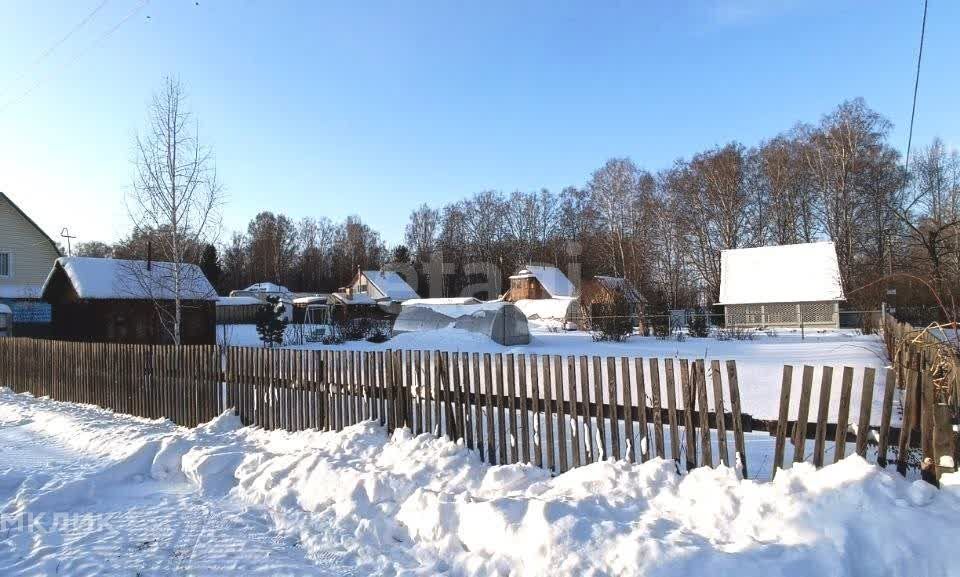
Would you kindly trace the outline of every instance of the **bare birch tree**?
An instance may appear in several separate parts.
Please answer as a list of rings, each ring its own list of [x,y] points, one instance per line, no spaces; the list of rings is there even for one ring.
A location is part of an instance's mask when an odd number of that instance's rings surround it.
[[[165,77],[160,91],[154,95],[145,130],[138,134],[135,141],[135,172],[133,184],[127,200],[128,211],[136,233],[151,234],[154,259],[167,263],[158,267],[133,265],[129,275],[141,291],[150,297],[155,304],[162,329],[168,333],[174,344],[180,345],[184,301],[207,298],[211,295],[198,295],[198,288],[207,286],[197,276],[203,274],[191,264],[198,261],[197,249],[207,243],[213,243],[220,226],[218,209],[222,201],[222,189],[218,181],[212,152],[200,142],[197,124],[186,107],[186,96],[180,83],[176,78]]]

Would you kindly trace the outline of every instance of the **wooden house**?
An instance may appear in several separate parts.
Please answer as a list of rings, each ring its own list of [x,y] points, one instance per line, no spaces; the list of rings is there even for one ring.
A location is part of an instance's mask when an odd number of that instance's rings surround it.
[[[51,307],[39,298],[45,278],[60,255],[57,245],[43,230],[6,195],[0,192],[0,303],[9,306],[11,322],[16,325],[16,333],[20,336],[47,336],[50,330]]]
[[[642,326],[642,320],[646,301],[638,289],[628,280],[624,278],[598,275],[583,282],[580,291],[580,305],[584,317],[588,318],[608,314],[610,306],[614,304],[619,298],[623,298],[626,304],[626,313],[630,316],[634,326]]]
[[[799,244],[728,250],[721,252],[721,282],[719,303],[725,307],[725,325],[733,327],[796,327],[800,326],[839,327],[839,303],[844,297],[835,246],[831,241]]]
[[[574,328],[581,316],[577,302],[577,288],[557,267],[533,265],[527,265],[510,277],[510,288],[503,297],[504,301],[514,303],[524,314],[528,320],[560,328]]]
[[[172,342],[171,324],[174,307],[174,263],[75,257],[63,257],[57,260],[42,289],[42,298],[52,306],[52,335],[57,339],[78,341],[146,344],[167,344]],[[181,344],[216,344],[216,292],[196,265],[182,265],[180,269],[181,325]]]
[[[373,270],[358,270],[350,285],[330,295],[329,303],[334,306],[334,317],[339,318],[354,318],[360,316],[376,318],[393,318],[400,313],[402,303],[408,300],[420,298],[415,290],[395,271]]]

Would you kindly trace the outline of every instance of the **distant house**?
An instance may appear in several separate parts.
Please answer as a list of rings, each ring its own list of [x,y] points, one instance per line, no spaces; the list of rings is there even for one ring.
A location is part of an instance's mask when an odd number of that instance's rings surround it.
[[[53,240],[7,196],[0,191],[0,302],[11,309],[13,322],[16,326],[16,334],[23,336],[44,336],[49,334],[51,313],[49,305],[40,300],[42,285],[55,261],[60,257],[59,249]]]
[[[173,341],[169,331],[169,315],[173,312],[175,292],[172,283],[173,263],[77,257],[62,257],[56,261],[42,288],[42,298],[52,306],[52,333],[55,338],[76,341],[151,344],[165,344]],[[180,293],[182,306],[181,344],[215,344],[216,292],[196,265],[182,265]]]
[[[580,291],[580,304],[584,317],[591,317],[599,316],[609,313],[606,309],[620,297],[625,300],[628,314],[632,319],[635,326],[641,326],[646,301],[637,288],[628,279],[617,277],[598,275],[583,282]]]
[[[502,300],[514,303],[530,321],[537,321],[556,326],[566,327],[571,323],[575,323],[581,317],[578,303],[576,286],[557,268],[549,266],[527,265],[510,277],[510,288],[504,296]]]
[[[420,298],[415,290],[395,271],[360,270],[356,274],[350,285],[330,295],[329,303],[340,308],[341,312],[345,309],[349,311],[348,316],[364,315],[369,314],[375,316],[381,315],[394,316],[399,314],[402,303],[408,300]]]
[[[759,326],[786,327],[808,326],[839,327],[839,302],[845,300],[835,247],[832,241],[789,245],[727,250],[721,252],[721,283],[719,304],[724,305],[726,325],[734,327],[755,327]]]

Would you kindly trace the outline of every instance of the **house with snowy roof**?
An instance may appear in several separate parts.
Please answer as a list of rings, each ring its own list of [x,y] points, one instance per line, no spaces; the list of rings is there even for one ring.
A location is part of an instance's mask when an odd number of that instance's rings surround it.
[[[721,251],[721,280],[719,304],[724,306],[726,325],[733,327],[796,327],[800,326],[839,327],[839,303],[845,300],[835,246],[831,241],[727,250]]]
[[[50,307],[40,299],[41,288],[47,275],[60,253],[56,244],[38,225],[5,194],[0,191],[0,303],[10,309],[9,317],[11,324],[16,324],[16,334],[23,336],[45,336],[49,334],[50,324]]]
[[[550,266],[527,264],[515,274],[509,277],[510,288],[501,300],[514,303],[530,321],[538,321],[542,324],[558,326],[565,329],[581,317],[576,287],[560,269]]]
[[[181,344],[215,344],[217,293],[197,265],[162,262],[80,257],[62,257],[57,259],[42,288],[41,297],[52,306],[52,333],[56,339],[77,341],[148,344],[167,344],[172,342],[172,322],[177,294],[181,302]],[[179,291],[175,279],[179,275]]]
[[[330,303],[350,310],[352,314],[374,313],[378,311],[383,314],[396,315],[400,312],[402,303],[408,300],[420,298],[416,291],[395,271],[377,270],[358,270],[350,285],[330,295]]]

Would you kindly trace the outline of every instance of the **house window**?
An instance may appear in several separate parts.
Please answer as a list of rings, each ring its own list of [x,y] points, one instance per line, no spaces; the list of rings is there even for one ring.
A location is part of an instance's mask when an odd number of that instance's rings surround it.
[[[13,274],[13,257],[11,252],[0,252],[0,278],[12,278]]]

